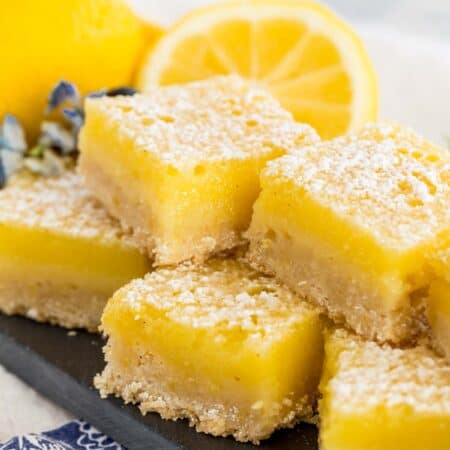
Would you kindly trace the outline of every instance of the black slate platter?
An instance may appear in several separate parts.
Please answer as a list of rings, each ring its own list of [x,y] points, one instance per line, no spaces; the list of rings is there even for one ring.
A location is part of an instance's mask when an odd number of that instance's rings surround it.
[[[44,395],[79,417],[89,422],[130,450],[152,449],[157,450],[317,450],[317,432],[314,426],[303,424],[294,429],[276,432],[272,438],[264,442],[258,447],[248,444],[237,443],[231,439],[217,438],[197,433],[184,421],[175,422],[162,420],[157,414],[149,414],[143,417],[135,406],[122,404],[121,400],[110,398],[102,401],[92,384],[92,378],[103,368],[102,337],[80,331],[74,336],[69,336],[67,331],[58,327],[37,323],[21,317],[7,317],[0,315],[0,362],[8,369]]]

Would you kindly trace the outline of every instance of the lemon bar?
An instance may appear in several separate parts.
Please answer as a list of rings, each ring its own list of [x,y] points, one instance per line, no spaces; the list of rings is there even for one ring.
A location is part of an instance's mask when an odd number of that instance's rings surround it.
[[[86,122],[80,137],[81,158],[80,167],[88,186],[109,211],[125,225],[133,229],[141,246],[154,256],[156,265],[172,264],[191,259],[200,261],[212,254],[235,247],[242,242],[242,232],[249,226],[252,205],[259,192],[259,173],[267,161],[284,154],[291,146],[318,140],[316,133],[308,126],[295,123],[290,114],[282,109],[278,102],[263,90],[249,85],[238,77],[231,76],[183,85],[153,89],[148,94],[125,97],[90,99],[86,101]]]
[[[433,254],[447,247],[445,235],[450,230],[450,156],[447,150],[434,146],[407,129],[388,124],[369,124],[360,133],[305,147],[268,163],[262,174],[262,191],[254,207],[254,214],[248,234],[251,243],[248,257],[254,267],[274,274],[297,292],[324,308],[335,321],[345,323],[367,338],[396,343],[413,340],[426,329],[425,308],[428,289],[434,274],[427,261]]]
[[[385,344],[380,345],[374,342],[364,342],[341,331],[337,331],[327,337],[325,348],[325,367],[320,386],[322,397],[319,407],[321,421],[320,428],[320,450],[448,450],[450,446],[450,368],[443,359],[436,356],[428,349],[421,347],[405,349],[394,349]]]
[[[104,305],[115,290],[135,277],[143,276],[149,269],[148,259],[138,251],[130,236],[122,231],[119,225],[87,191],[82,185],[80,177],[70,170],[59,177],[49,178],[31,175],[27,172],[21,172],[12,178],[5,189],[0,190],[0,311],[9,314],[22,314],[40,321],[47,321],[71,328],[86,328],[92,331],[97,330]]]
[[[239,260],[222,260],[212,259],[203,266],[195,266],[188,261],[175,268],[159,268],[142,279],[135,280],[118,291],[107,304],[102,319],[102,327],[109,339],[105,349],[107,365],[102,374],[96,377],[95,383],[103,396],[113,393],[126,401],[139,404],[142,414],[155,410],[165,419],[187,418],[197,430],[219,436],[233,435],[237,440],[257,442],[269,436],[275,429],[292,426],[301,419],[308,419],[312,417],[323,356],[321,324],[318,312],[272,279],[256,273]]]
[[[444,354],[450,363],[450,247],[445,251],[440,252],[434,260],[433,266],[437,277],[431,284],[429,298],[427,305],[428,318],[434,340],[435,347],[439,352]]]

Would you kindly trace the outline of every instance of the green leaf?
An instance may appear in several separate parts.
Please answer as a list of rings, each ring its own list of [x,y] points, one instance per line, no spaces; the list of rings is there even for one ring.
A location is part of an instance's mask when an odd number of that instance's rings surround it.
[[[45,146],[41,144],[38,144],[29,150],[28,155],[29,156],[35,158],[42,158],[44,154],[44,152],[46,148]]]

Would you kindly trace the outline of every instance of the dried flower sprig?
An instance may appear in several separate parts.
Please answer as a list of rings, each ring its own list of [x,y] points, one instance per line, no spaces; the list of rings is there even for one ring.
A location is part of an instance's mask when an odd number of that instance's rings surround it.
[[[16,118],[13,115],[9,114],[4,117],[3,123],[0,126],[0,188],[4,187],[9,177],[22,167],[22,163],[27,147],[24,130]]]
[[[81,107],[81,99],[77,87],[73,84],[69,82],[65,81],[59,81],[55,86],[50,93],[48,99],[46,110],[46,114],[50,113],[65,103],[69,103],[75,106]]]
[[[78,134],[84,122],[85,114],[83,108],[83,100],[75,84],[65,81],[59,81],[50,92],[44,115],[45,119],[41,124],[39,137],[34,147],[28,148],[24,130],[19,121],[11,114],[6,115],[0,125],[0,188],[4,187],[11,176],[20,169],[25,168],[34,173],[46,176],[60,175],[67,166],[74,164],[78,155]],[[102,90],[89,94],[90,97],[133,95],[138,91],[128,87],[119,87],[108,90]],[[60,112],[56,116],[56,120],[50,120],[50,115],[54,116],[55,112]]]

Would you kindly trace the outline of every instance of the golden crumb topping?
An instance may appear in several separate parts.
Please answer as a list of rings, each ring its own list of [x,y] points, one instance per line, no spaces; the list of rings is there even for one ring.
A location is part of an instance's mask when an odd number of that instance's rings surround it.
[[[327,358],[332,358],[334,369],[327,390],[331,396],[332,408],[350,412],[363,411],[369,408],[404,406],[411,407],[414,411],[429,413],[450,413],[450,368],[443,358],[438,358],[431,350],[421,347],[406,349],[399,349],[352,337],[342,331],[337,331],[329,340],[327,346]]]
[[[133,140],[138,149],[157,155],[162,162],[177,167],[185,167],[203,161],[214,161],[260,157],[277,149],[287,150],[293,146],[318,141],[317,133],[309,126],[296,123],[292,118],[268,92],[250,85],[237,76],[229,76],[181,85],[157,88],[145,94],[126,97],[105,97],[87,100],[86,108],[88,116],[91,109],[96,109],[105,114],[106,127],[118,127],[123,137]]]
[[[145,278],[134,280],[116,294],[120,301],[139,312],[147,305],[151,305],[172,320],[196,328],[241,329],[249,334],[273,338],[293,324],[298,323],[316,313],[313,309],[272,278],[259,274],[239,260],[211,260],[202,266],[186,263],[174,268],[160,268],[148,274]]]
[[[10,225],[18,227],[35,228],[76,238],[95,239],[108,244],[120,242],[127,246],[131,246],[131,236],[123,232],[115,219],[111,218],[104,208],[89,193],[83,186],[79,175],[72,171],[65,171],[62,176],[52,177],[45,177],[33,175],[24,171],[14,176],[6,188],[0,191],[0,224]]]
[[[264,175],[294,183],[326,207],[331,208],[345,220],[350,219],[369,232],[384,245],[398,249],[409,248],[428,241],[450,228],[450,153],[429,143],[408,129],[388,124],[369,124],[359,133],[311,146],[301,148],[294,152],[269,163]]]

